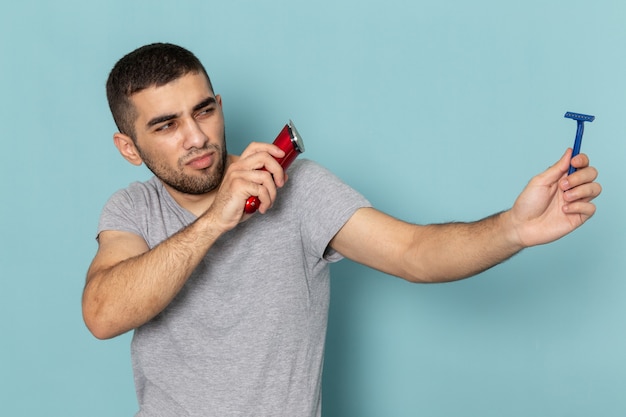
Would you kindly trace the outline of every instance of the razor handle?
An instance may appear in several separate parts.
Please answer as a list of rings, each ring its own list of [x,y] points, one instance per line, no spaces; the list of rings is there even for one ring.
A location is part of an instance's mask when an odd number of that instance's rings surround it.
[[[304,144],[291,119],[288,124],[286,124],[276,138],[273,143],[286,153],[283,158],[275,158],[285,171],[297,157],[299,154],[304,152]],[[247,199],[244,209],[244,212],[250,214],[256,212],[260,204],[260,200],[256,196],[252,196]]]

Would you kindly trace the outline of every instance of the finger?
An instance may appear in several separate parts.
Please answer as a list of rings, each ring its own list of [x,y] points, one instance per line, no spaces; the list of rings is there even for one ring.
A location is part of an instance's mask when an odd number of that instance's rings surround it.
[[[255,170],[253,171],[247,171],[244,176],[248,183],[246,186],[246,191],[248,196],[256,196],[260,200],[260,204],[259,208],[261,212],[264,212],[272,206],[277,196],[277,187],[273,178],[269,171],[261,170]]]
[[[581,153],[572,158],[570,162],[573,167],[579,169],[589,166],[589,159],[587,155],[582,153]]]
[[[251,191],[251,195],[256,196],[259,202],[258,211],[262,213],[266,213],[273,205],[276,198],[276,189],[273,187],[267,187],[261,184],[253,184],[254,191]]]
[[[597,170],[593,167],[585,166],[587,167],[581,168],[564,178],[563,179],[560,184],[562,190],[565,191],[579,186],[583,184],[592,183],[596,180],[598,174]]]
[[[590,201],[600,195],[602,188],[599,183],[590,182],[581,185],[570,189],[564,192],[563,197],[565,201],[569,203],[574,202],[578,200]]]
[[[265,170],[271,173],[271,175],[273,182],[277,187],[283,187],[286,181],[286,176],[285,171],[281,165],[273,158],[264,166]]]
[[[563,210],[566,214],[571,215],[579,215],[583,217],[583,222],[594,215],[596,211],[596,205],[590,202],[584,202],[580,201],[582,202],[577,202],[569,204],[563,206]]]
[[[259,189],[257,197],[260,202],[258,210],[261,214],[264,214],[273,206],[275,195],[276,194],[272,195],[267,188],[263,187],[259,187]]]
[[[281,158],[285,156],[285,152],[277,146],[273,144],[269,143],[259,142],[251,142],[241,154],[241,158],[246,158],[258,153],[267,153],[271,155],[276,158]]]
[[[271,173],[277,186],[282,187],[286,181],[286,177],[282,166],[278,163],[276,158],[280,158],[285,156],[285,152],[273,145],[269,144],[258,144],[258,147],[249,147],[245,153],[243,153],[238,162],[240,162],[236,169],[249,170],[265,170]],[[267,153],[268,149],[271,153]]]
[[[277,194],[277,182],[284,181],[283,176],[282,169],[278,163],[274,161],[280,171],[276,174],[279,180],[276,180],[270,171],[258,169],[250,169],[245,162],[240,159],[232,164],[224,177],[223,188],[228,189],[230,194],[240,196],[238,198],[242,204],[252,196],[259,198],[259,206],[263,206],[263,212],[272,206]]]

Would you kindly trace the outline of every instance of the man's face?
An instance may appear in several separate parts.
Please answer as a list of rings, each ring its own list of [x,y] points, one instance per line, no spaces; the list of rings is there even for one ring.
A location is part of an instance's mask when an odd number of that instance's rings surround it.
[[[219,187],[225,170],[227,155],[225,141],[224,120],[220,96],[213,93],[204,75],[191,73],[163,86],[148,88],[135,94],[130,98],[138,114],[135,124],[135,145],[142,160],[151,171],[167,186],[179,192],[194,195],[207,193]]]

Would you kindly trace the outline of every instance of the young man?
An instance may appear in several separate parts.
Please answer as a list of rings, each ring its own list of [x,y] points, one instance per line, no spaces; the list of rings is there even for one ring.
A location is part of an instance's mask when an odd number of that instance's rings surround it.
[[[107,81],[107,97],[119,131],[113,140],[121,155],[135,166],[144,163],[156,176],[145,183],[135,183],[113,195],[104,208],[98,228],[99,249],[89,269],[83,296],[83,315],[88,328],[97,338],[111,338],[133,329],[132,358],[140,410],[137,416],[320,416],[322,363],[329,297],[329,263],[345,257],[412,282],[439,282],[469,277],[509,258],[525,247],[552,242],[577,228],[596,212],[592,200],[601,193],[596,171],[582,154],[572,158],[569,149],[556,164],[531,180],[511,209],[477,222],[421,226],[402,222],[373,209],[363,197],[315,163],[300,158],[286,174],[274,158],[284,156],[280,149],[269,143],[251,143],[239,157],[226,153],[221,96],[215,94],[206,70],[192,53],[173,44],[152,44],[137,49],[117,62]],[[258,196],[261,201],[258,214],[244,214],[244,205],[249,196]],[[569,162],[579,170],[567,176]]]

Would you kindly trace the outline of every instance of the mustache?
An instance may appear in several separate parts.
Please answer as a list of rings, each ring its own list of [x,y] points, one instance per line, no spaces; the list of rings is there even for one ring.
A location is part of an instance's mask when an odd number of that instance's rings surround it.
[[[209,151],[214,151],[219,154],[222,150],[219,145],[211,144],[206,144],[202,148],[198,148],[191,151],[186,155],[180,158],[179,161],[180,164],[183,165],[188,162],[197,157],[205,154]]]

